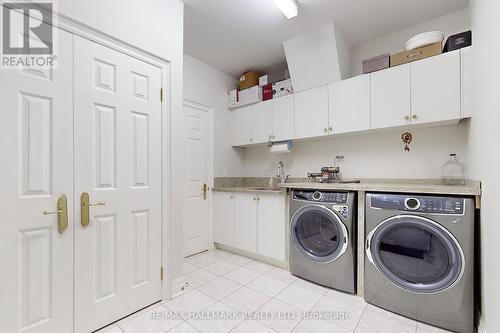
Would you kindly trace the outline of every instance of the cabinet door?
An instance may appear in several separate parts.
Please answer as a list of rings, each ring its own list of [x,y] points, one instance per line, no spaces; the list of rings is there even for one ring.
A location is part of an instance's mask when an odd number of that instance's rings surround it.
[[[294,139],[294,120],[295,104],[294,94],[274,99],[273,102],[273,141],[282,141]]]
[[[226,192],[214,192],[214,239],[216,243],[218,243],[230,246],[234,246],[234,194]]]
[[[346,80],[339,81],[329,85],[329,129],[330,133],[345,133],[366,130],[370,129],[370,75],[362,75]]]
[[[255,194],[247,193],[236,193],[234,200],[234,225],[235,229],[234,238],[234,247],[250,252],[255,253],[257,252],[257,197]]]
[[[253,115],[254,109],[252,104],[248,106],[242,107],[234,110],[233,113],[234,139],[234,145],[236,146],[247,145],[253,143]]]
[[[371,128],[375,129],[402,126],[406,125],[410,123],[410,108],[411,104],[410,99],[411,94],[410,81],[410,65],[406,64],[376,72],[371,74]]]
[[[427,123],[445,121],[449,120],[460,119],[460,51],[455,51],[415,62],[411,64],[411,99],[412,121],[413,124]]]
[[[473,106],[473,81],[474,77],[473,70],[473,57],[472,53],[473,51],[472,47],[468,47],[460,49],[461,55],[461,94],[462,98],[461,109],[461,118],[468,118],[472,116]]]
[[[323,86],[321,87],[300,92],[295,94],[295,139],[315,137],[329,134],[328,133],[328,86]]]
[[[286,221],[285,209],[285,197],[280,195],[261,195],[260,193],[258,200],[258,254],[268,257],[283,261],[285,260]]]
[[[273,107],[272,100],[252,105],[254,118],[253,125],[253,143],[261,143],[268,142],[271,138],[273,130],[273,116],[272,109]]]

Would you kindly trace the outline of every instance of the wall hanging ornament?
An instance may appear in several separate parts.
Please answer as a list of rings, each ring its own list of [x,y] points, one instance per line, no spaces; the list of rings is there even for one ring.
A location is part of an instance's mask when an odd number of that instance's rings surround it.
[[[408,146],[411,142],[413,137],[411,133],[407,132],[404,132],[401,137],[405,146],[404,150],[409,152],[410,150],[409,146]]]

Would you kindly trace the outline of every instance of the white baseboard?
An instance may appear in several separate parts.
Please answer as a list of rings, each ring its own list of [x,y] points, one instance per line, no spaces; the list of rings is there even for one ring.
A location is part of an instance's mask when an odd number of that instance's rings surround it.
[[[172,282],[172,298],[177,296],[187,291],[188,283],[183,277],[180,277]]]

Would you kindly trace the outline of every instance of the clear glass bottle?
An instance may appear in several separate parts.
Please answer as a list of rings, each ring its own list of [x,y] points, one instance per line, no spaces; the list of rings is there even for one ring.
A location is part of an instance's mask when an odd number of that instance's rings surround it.
[[[464,167],[459,161],[456,154],[452,153],[448,162],[445,163],[442,168],[442,180],[444,184],[449,185],[465,185],[466,181],[465,180]]]

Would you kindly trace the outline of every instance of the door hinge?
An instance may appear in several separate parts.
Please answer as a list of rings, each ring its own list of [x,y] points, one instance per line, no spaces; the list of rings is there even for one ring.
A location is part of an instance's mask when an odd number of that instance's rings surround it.
[[[161,87],[160,92],[160,101],[163,102],[163,87]]]
[[[160,272],[161,281],[163,281],[164,277],[164,270],[162,265]]]

